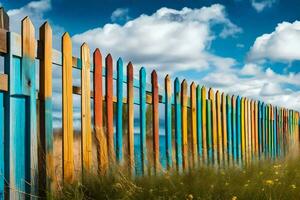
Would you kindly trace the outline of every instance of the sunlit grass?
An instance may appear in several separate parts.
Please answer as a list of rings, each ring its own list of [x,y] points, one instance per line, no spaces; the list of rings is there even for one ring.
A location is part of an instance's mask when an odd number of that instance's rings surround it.
[[[229,167],[225,169],[217,169],[213,167],[201,168],[187,172],[182,174],[161,172],[161,174],[156,176],[151,176],[130,178],[123,173],[119,172],[115,172],[105,177],[91,176],[85,177],[83,183],[76,183],[64,186],[62,190],[55,195],[57,199],[72,199],[74,200],[85,199],[152,199],[227,199],[231,200],[244,199],[300,199],[300,159],[292,159],[294,160],[270,162],[272,161],[265,161],[251,165],[247,167]]]

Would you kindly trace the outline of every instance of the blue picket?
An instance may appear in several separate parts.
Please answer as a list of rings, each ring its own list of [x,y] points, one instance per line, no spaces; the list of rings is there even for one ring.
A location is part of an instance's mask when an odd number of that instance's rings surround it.
[[[169,74],[165,79],[165,128],[166,146],[166,153],[167,165],[168,169],[171,169],[172,167],[172,125],[171,127],[172,122],[171,97],[172,92],[171,89],[171,84]]]
[[[181,94],[180,87],[181,89],[180,83],[178,78],[176,78],[174,82],[174,91],[175,109],[175,139],[176,157],[176,165],[178,170],[181,171],[182,171],[182,141],[181,122]]]
[[[232,149],[232,114],[231,99],[229,95],[227,95],[227,103],[226,101],[227,109],[227,143],[228,151],[227,151],[228,153],[229,161],[233,160],[232,159],[233,152]]]
[[[122,118],[123,114],[123,62],[121,58],[120,57],[117,61],[117,106],[116,133],[116,158],[119,163],[121,163],[123,159],[123,140],[123,122]]]
[[[197,118],[197,140],[198,146],[197,144],[198,150],[198,155],[201,160],[203,154],[202,147],[202,114],[202,93],[201,88],[198,84],[196,91],[196,106],[197,112],[196,110]]]
[[[237,95],[236,102],[236,112],[237,128],[236,132],[237,136],[237,155],[238,161],[240,164],[242,160],[242,156],[241,141],[241,98],[238,96]]]
[[[232,118],[232,142],[233,154],[233,158],[236,163],[237,160],[237,130],[236,130],[237,128],[236,123],[237,125],[236,112],[236,101],[234,96],[232,96],[232,102],[231,100],[232,106],[232,116],[231,114]]]
[[[144,67],[142,67],[139,72],[140,86],[139,94],[140,106],[139,105],[140,111],[140,147],[141,157],[142,173],[145,174],[147,165],[147,155],[146,136],[146,72]]]

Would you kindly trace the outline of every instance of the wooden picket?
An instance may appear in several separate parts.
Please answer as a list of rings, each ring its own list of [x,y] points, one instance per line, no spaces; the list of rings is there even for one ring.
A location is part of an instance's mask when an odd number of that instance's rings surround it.
[[[22,35],[8,31],[8,15],[0,8],[0,52],[4,57],[4,74],[0,74],[0,171],[4,178],[0,176],[0,199],[3,199],[5,189],[6,199],[23,199],[27,195],[32,197],[45,196],[47,191],[56,189],[58,182],[72,183],[78,178],[84,178],[85,173],[92,173],[95,168],[101,177],[110,173],[113,167],[124,166],[131,176],[156,174],[166,170],[176,170],[184,172],[203,165],[216,165],[223,167],[234,165],[247,165],[258,160],[287,156],[291,149],[299,146],[299,112],[239,96],[225,94],[210,88],[207,93],[206,87],[192,82],[189,88],[186,80],[181,81],[175,77],[174,83],[168,74],[164,79],[164,85],[159,84],[159,75],[155,70],[151,74],[151,83],[147,83],[146,68],[142,67],[139,71],[139,77],[135,79],[133,64],[129,61],[125,76],[122,58],[117,59],[115,70],[112,55],[107,54],[104,66],[100,49],[95,50],[91,61],[90,50],[87,43],[82,44],[80,58],[72,57],[72,40],[67,32],[62,37],[62,52],[52,49],[52,29],[47,22],[39,28],[39,41],[35,39],[34,28],[28,16],[22,20]],[[62,158],[62,180],[58,180],[54,171],[55,167],[54,149],[60,147],[54,146],[54,139],[52,95],[52,64],[62,67]],[[75,171],[73,112],[73,94],[81,95],[81,145],[80,149],[82,173],[77,177]],[[81,72],[81,82],[79,87],[73,86],[73,67]],[[39,60],[39,92],[36,88],[36,60]],[[135,105],[139,107],[138,124],[135,120]],[[92,154],[95,149],[98,161],[93,163]],[[165,144],[160,143],[160,137],[165,137]],[[160,134],[160,128],[164,128],[166,135]],[[139,141],[135,141],[135,135],[139,133]],[[159,107],[164,104],[164,113]],[[128,93],[124,94],[124,85]],[[94,78],[90,82],[92,72]],[[105,89],[102,85],[105,80]],[[113,93],[116,88],[116,97]],[[165,123],[160,123],[163,118]]]

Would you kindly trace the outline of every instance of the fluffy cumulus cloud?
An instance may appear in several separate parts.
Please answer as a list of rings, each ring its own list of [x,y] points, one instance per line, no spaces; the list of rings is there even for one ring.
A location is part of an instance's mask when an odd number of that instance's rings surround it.
[[[51,0],[41,0],[37,1],[32,1],[22,7],[14,9],[8,10],[7,13],[9,15],[10,21],[10,30],[16,32],[20,33],[21,31],[21,20],[25,18],[27,16],[29,16],[32,22],[35,27],[36,35],[37,38],[38,34],[38,28],[46,21],[47,21],[51,24],[54,35],[53,36],[53,40],[58,42],[54,42],[54,47],[59,49],[60,47],[60,40],[61,36],[64,31],[65,30],[61,27],[52,23],[51,22],[45,15],[48,11],[50,11],[52,7],[51,4]]]
[[[184,8],[180,10],[165,8],[161,8],[151,15],[142,15],[125,23],[123,26],[116,23],[111,24],[107,24],[103,27],[98,27],[73,36],[73,40],[78,46],[84,42],[90,44],[92,49],[99,47],[105,54],[109,52],[116,56],[121,56],[127,61],[132,60],[137,66],[145,65],[148,67],[155,67],[162,71],[171,73],[193,69],[198,70],[206,69],[210,66],[217,67],[228,67],[234,64],[235,60],[231,58],[224,58],[213,54],[209,52],[209,48],[212,41],[218,37],[225,38],[240,33],[242,30],[228,19],[225,11],[225,7],[218,4],[197,9]],[[215,24],[222,25],[222,30],[217,33],[211,29]]]
[[[250,52],[248,56],[250,60],[270,59],[277,61],[288,61],[288,62],[296,60],[300,60],[300,21],[296,21],[292,23],[284,22],[278,24],[274,32],[260,36],[256,39],[253,45],[250,50]]]
[[[224,92],[236,95],[240,95],[246,97],[257,100],[261,100],[267,103],[271,103],[274,105],[291,108],[292,109],[300,110],[300,100],[299,102],[300,94],[299,88],[300,82],[300,73],[295,73],[279,74],[275,72],[269,67],[264,67],[260,65],[251,63],[247,63],[241,68],[231,68],[227,70],[217,70],[213,72],[208,74],[202,79],[201,83],[217,89]],[[294,88],[298,87],[298,89]]]
[[[262,12],[264,9],[272,7],[273,5],[276,1],[277,0],[251,0],[251,4],[254,9],[258,12]]]
[[[129,13],[129,9],[127,8],[118,8],[112,13],[111,18],[111,19],[113,22],[117,22],[119,21],[123,22],[124,21],[128,21],[130,18]]]

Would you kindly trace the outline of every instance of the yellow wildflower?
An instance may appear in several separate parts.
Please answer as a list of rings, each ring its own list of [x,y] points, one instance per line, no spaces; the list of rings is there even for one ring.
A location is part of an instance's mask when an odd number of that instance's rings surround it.
[[[233,200],[237,200],[237,196],[233,196],[232,199]]]
[[[245,183],[244,187],[248,187],[250,185],[246,184]]]
[[[279,174],[278,171],[275,171],[275,174],[278,175]]]
[[[187,200],[192,200],[193,199],[193,195],[191,194],[189,194],[186,199]]]
[[[267,180],[264,182],[268,185],[273,185],[274,184],[273,180]]]
[[[295,184],[291,184],[293,185],[290,185],[292,189],[296,189],[296,185]]]

